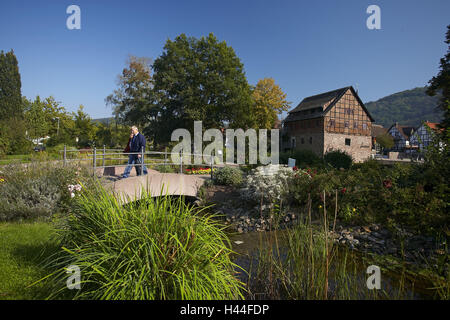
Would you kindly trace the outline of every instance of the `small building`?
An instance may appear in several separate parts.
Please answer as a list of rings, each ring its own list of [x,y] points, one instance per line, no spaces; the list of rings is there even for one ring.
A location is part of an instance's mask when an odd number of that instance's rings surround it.
[[[394,145],[391,151],[400,152],[405,152],[411,148],[410,142],[410,138],[414,131],[414,127],[408,126],[404,126],[400,125],[396,122],[388,129],[388,133],[393,137],[394,141]]]
[[[422,152],[429,146],[432,141],[434,137],[434,132],[440,130],[438,123],[434,123],[426,121],[424,121],[419,127],[415,129],[410,138],[410,146],[417,146],[420,152]]]
[[[363,161],[371,156],[372,138],[372,123],[374,120],[352,86],[347,87],[312,96],[303,99],[297,107],[290,111],[283,124],[287,139],[287,144],[284,149],[310,150],[322,157],[326,152],[337,150],[341,150],[346,152],[351,155],[354,161],[359,162]]]

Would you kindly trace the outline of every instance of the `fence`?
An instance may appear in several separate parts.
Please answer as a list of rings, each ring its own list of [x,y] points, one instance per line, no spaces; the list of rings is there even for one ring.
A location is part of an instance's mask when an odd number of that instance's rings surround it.
[[[130,152],[126,153],[119,149],[106,149],[105,145],[100,151],[96,148],[91,149],[69,150],[64,145],[64,150],[61,151],[64,165],[69,162],[74,161],[91,163],[93,168],[93,175],[95,175],[97,169],[116,167],[125,167],[129,166],[128,162],[130,155],[140,156],[141,161],[137,164],[131,164],[132,167],[140,166],[141,172],[143,172],[146,165],[162,165],[166,166],[179,165],[180,170],[180,174],[183,173],[183,164],[196,166],[196,164],[192,164],[192,161],[187,161],[187,159],[192,160],[192,157],[197,157],[206,158],[202,154],[182,153],[175,153],[164,151],[165,152],[151,151],[144,151],[142,148],[141,152]],[[210,155],[209,164],[205,165],[211,169],[211,178],[213,178],[214,162],[214,156]],[[173,162],[168,158],[176,154],[180,159],[179,163]],[[127,162],[126,164],[112,164],[107,165],[107,161],[112,162],[128,161]],[[155,156],[159,156],[159,158],[155,158]],[[160,162],[153,162],[155,161],[162,161]],[[201,166],[205,166],[203,163]]]

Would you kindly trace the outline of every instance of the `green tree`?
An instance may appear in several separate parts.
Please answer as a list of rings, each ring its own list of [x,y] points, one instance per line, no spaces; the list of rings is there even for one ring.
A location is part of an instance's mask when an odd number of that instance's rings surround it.
[[[263,129],[270,129],[274,128],[278,115],[282,113],[282,111],[288,111],[291,103],[286,100],[286,95],[276,83],[274,79],[270,78],[265,78],[258,81],[258,82],[252,93],[254,104],[254,110],[253,114],[258,128]]]
[[[445,130],[445,135],[447,142],[450,141],[450,25],[447,25],[446,39],[445,43],[449,45],[447,51],[446,55],[440,60],[440,70],[438,74],[429,81],[429,86],[427,90],[427,93],[432,96],[436,95],[439,92],[443,93],[440,99],[439,107],[444,113],[444,118],[441,125]]]
[[[150,59],[145,57],[138,57],[130,55],[127,60],[126,66],[118,77],[117,83],[118,87],[114,92],[105,99],[106,103],[112,106],[115,117],[122,122],[131,125],[143,126],[153,119],[156,114],[151,112],[152,92],[152,83]]]
[[[393,137],[388,133],[384,133],[379,135],[376,137],[376,142],[380,145],[383,150],[387,149],[391,149],[394,145],[395,143]]]
[[[5,53],[1,50],[0,55],[0,119],[4,120],[14,118],[22,118],[23,112],[23,108],[21,90],[21,79],[18,66],[18,61],[12,49],[10,52]]]
[[[185,128],[191,131],[195,120],[203,121],[203,128],[216,128],[223,127],[227,124],[231,127],[238,127],[247,128],[253,126],[252,111],[251,90],[245,76],[243,65],[232,48],[223,41],[219,42],[213,34],[199,39],[181,34],[173,40],[168,40],[165,45],[163,54],[155,60],[153,65],[154,75],[153,101],[155,118],[146,129],[159,141],[170,141],[170,133],[177,128]]]
[[[80,104],[78,111],[75,113],[73,113],[74,121],[74,127],[73,132],[75,137],[78,138],[78,146],[83,147],[91,146],[95,145],[96,131],[97,133],[98,127],[94,123],[88,114],[83,111],[84,107]]]
[[[0,55],[0,154],[11,153],[22,153],[30,151],[31,143],[25,138],[26,126],[23,117],[23,104],[21,92],[21,80],[18,65],[18,61],[12,49],[10,52],[5,53],[1,50]]]

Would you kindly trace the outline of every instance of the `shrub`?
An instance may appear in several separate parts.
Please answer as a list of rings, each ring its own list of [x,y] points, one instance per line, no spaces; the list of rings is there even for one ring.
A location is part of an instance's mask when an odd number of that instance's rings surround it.
[[[53,294],[60,297],[67,293],[66,284],[67,275],[65,271],[68,265],[77,265],[82,273],[81,290],[75,290],[74,299],[234,299],[241,298],[242,283],[238,281],[234,275],[236,266],[230,260],[231,251],[229,242],[218,219],[184,203],[183,199],[174,200],[167,196],[154,199],[143,190],[139,202],[135,198],[125,206],[112,195],[99,186],[94,190],[86,190],[77,198],[74,213],[63,227],[61,232],[63,251],[59,256],[50,258],[48,265],[57,270],[52,276],[57,287]]]
[[[79,180],[84,178],[84,172],[81,168],[77,168],[73,166],[47,165],[35,162],[25,166],[19,164],[6,166],[1,170],[2,181],[0,184],[0,221],[6,221],[33,218],[48,218],[58,212],[64,211],[70,207],[71,197],[71,193],[68,187],[72,184],[77,184]]]
[[[271,204],[278,201],[287,196],[288,192],[288,188],[293,179],[296,174],[292,168],[279,165],[270,165],[266,166],[261,166],[256,168],[246,178],[242,192],[242,196],[243,198],[259,204],[262,198],[264,203],[268,203]]]
[[[342,168],[347,169],[351,167],[352,163],[352,157],[345,152],[340,150],[339,150],[328,152],[324,155],[324,159],[325,163],[329,164],[335,168],[339,169]]]
[[[160,165],[156,166],[155,170],[156,170],[161,173],[174,173],[177,171],[170,165]]]
[[[232,185],[237,186],[241,185],[243,181],[243,178],[242,171],[238,168],[233,167],[229,166],[225,166],[227,167],[220,168],[216,171],[214,172],[213,177],[214,183],[218,185]]]
[[[321,166],[323,162],[321,158],[313,152],[309,150],[295,150],[290,152],[280,153],[280,163],[283,164],[288,164],[288,158],[291,158],[296,159],[296,166],[298,167],[302,167],[302,168],[310,166]]]

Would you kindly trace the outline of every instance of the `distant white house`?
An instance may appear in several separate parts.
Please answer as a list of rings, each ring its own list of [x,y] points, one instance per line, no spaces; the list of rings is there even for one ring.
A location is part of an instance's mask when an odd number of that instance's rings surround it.
[[[420,151],[422,151],[428,147],[432,141],[434,136],[434,132],[438,130],[439,130],[438,123],[434,123],[426,121],[424,121],[417,129],[416,128],[410,138],[410,144],[414,146],[417,146]]]
[[[410,138],[414,131],[414,127],[404,126],[402,126],[397,123],[395,123],[388,129],[388,133],[393,137],[394,141],[394,146],[391,150],[393,151],[402,152],[410,148]]]

